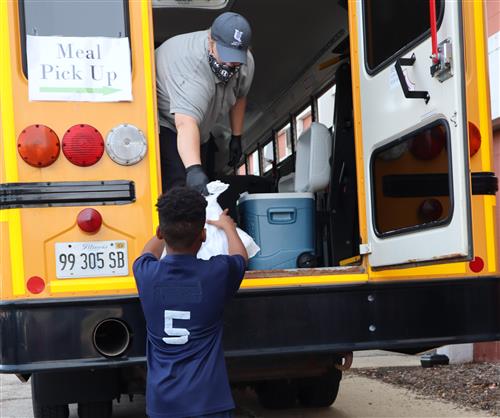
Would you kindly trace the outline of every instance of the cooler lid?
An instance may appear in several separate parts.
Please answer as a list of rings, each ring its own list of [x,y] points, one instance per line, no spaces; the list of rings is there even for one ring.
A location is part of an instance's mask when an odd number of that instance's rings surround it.
[[[246,201],[255,200],[266,200],[289,199],[310,199],[314,200],[314,193],[309,192],[305,192],[295,193],[296,192],[288,193],[254,193],[250,194],[247,192],[241,194],[239,198],[237,203],[238,205]]]

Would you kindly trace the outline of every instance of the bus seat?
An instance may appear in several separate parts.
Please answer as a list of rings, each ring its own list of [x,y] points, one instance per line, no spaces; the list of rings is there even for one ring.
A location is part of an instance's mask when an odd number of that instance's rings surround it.
[[[311,126],[302,133],[297,140],[295,170],[295,177],[294,192],[316,192],[321,190],[328,186],[330,178],[330,160],[332,149],[332,136],[327,127],[319,122],[312,122]]]
[[[278,192],[282,193],[285,192],[294,192],[295,190],[295,173],[293,172],[285,176],[281,177],[278,183]]]

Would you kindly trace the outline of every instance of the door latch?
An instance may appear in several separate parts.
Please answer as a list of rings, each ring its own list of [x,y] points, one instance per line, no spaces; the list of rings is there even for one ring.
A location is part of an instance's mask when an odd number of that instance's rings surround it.
[[[447,38],[439,44],[437,49],[438,53],[438,62],[430,66],[430,72],[432,77],[436,77],[441,83],[453,76],[453,67],[452,44],[451,40]]]

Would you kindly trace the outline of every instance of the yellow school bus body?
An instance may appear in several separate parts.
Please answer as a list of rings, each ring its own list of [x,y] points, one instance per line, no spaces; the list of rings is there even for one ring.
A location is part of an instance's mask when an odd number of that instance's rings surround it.
[[[0,372],[30,374],[46,387],[63,388],[65,380],[46,372],[57,370],[67,371],[67,379],[79,380],[71,371],[77,369],[87,374],[99,369],[144,365],[145,330],[131,265],[157,226],[155,204],[161,185],[155,88],[154,49],[151,1],[128,1],[132,62],[132,102],[111,103],[61,102],[29,102],[28,82],[21,66],[20,32],[17,2],[0,2],[0,183],[70,181],[131,180],[135,186],[135,201],[124,205],[92,206],[102,214],[103,225],[97,233],[90,235],[81,231],[75,221],[83,206],[0,209],[0,301],[6,313],[4,321],[21,321],[18,330],[41,325],[56,339],[52,342],[19,333],[20,345],[0,347]],[[428,265],[372,269],[364,255],[343,267],[247,272],[236,301],[228,314],[226,354],[242,370],[237,379],[262,380],[282,375],[284,370],[324,370],[332,365],[333,353],[341,355],[354,349],[385,348],[427,348],[445,343],[496,339],[500,337],[500,321],[488,318],[491,329],[461,328],[462,335],[440,338],[439,332],[450,328],[461,308],[462,299],[458,301],[455,311],[446,314],[436,334],[425,335],[425,322],[418,317],[426,314],[414,306],[406,312],[414,293],[423,301],[429,291],[438,288],[436,311],[445,296],[460,297],[463,288],[474,290],[475,280],[482,290],[477,297],[486,297],[500,287],[495,218],[495,195],[472,195],[473,255],[485,261],[481,272],[472,272],[469,262],[440,262]],[[104,135],[117,124],[131,123],[143,131],[147,140],[147,155],[140,163],[121,167],[105,155],[92,167],[76,167],[61,154],[55,163],[45,168],[34,168],[23,162],[16,149],[17,139],[24,128],[34,124],[44,124],[53,129],[61,140],[67,128],[80,123],[92,125]],[[465,52],[467,117],[480,131],[482,140],[479,152],[470,159],[471,172],[492,172],[493,149],[489,108],[487,55],[483,3],[463,2]],[[129,276],[64,279],[56,279],[55,242],[127,240]],[[368,243],[363,156],[363,142],[357,23],[355,1],[349,0],[350,49],[356,154],[359,227],[361,243]],[[130,349],[123,355],[110,360],[96,351],[90,340],[96,323],[106,318],[119,318],[129,323],[133,337]],[[371,337],[380,312],[372,309],[370,303],[378,299],[395,302],[399,314],[415,323],[421,321],[418,338],[414,339],[406,324],[399,324],[378,339]],[[25,283],[33,275],[45,279],[45,289],[37,295],[29,292]],[[311,318],[300,317],[296,321],[307,320],[300,331],[291,323],[298,308],[310,313]],[[77,338],[60,352],[61,343],[72,326],[76,328]],[[38,402],[45,402],[35,383],[33,392]],[[291,340],[297,335],[286,335],[285,329],[299,333],[304,340]],[[236,317],[247,322],[234,324],[231,315],[240,308]],[[338,341],[330,332],[338,328],[342,334]],[[390,310],[382,316],[389,322],[393,314]],[[68,404],[75,400],[63,398],[57,402]],[[79,393],[87,393],[87,388],[75,386]],[[43,313],[41,322],[36,322],[39,310]],[[52,328],[62,326],[60,335]],[[498,312],[498,307],[489,306],[494,310],[481,312]],[[110,400],[118,394],[110,391]],[[336,327],[327,328],[333,320]],[[100,376],[96,380],[108,382]]]

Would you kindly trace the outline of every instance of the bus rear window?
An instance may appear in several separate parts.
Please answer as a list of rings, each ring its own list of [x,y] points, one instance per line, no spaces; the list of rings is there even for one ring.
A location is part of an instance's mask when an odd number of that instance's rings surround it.
[[[371,74],[383,68],[397,55],[401,54],[429,35],[430,21],[429,2],[422,0],[363,0],[366,63],[367,71]],[[436,14],[438,18],[438,25],[442,18],[444,6],[442,0],[436,0]]]
[[[450,222],[452,214],[451,157],[449,151],[449,127],[444,119],[433,123],[391,143],[374,152],[372,159],[373,196],[374,202],[373,209],[375,230],[378,237],[390,236],[410,231],[435,227]]]
[[[19,10],[23,56],[23,70],[27,76],[26,43],[26,35],[43,36],[62,36],[85,37],[101,36],[106,37],[129,37],[128,5],[126,0],[73,0],[69,1],[53,0],[25,0],[19,2]]]

